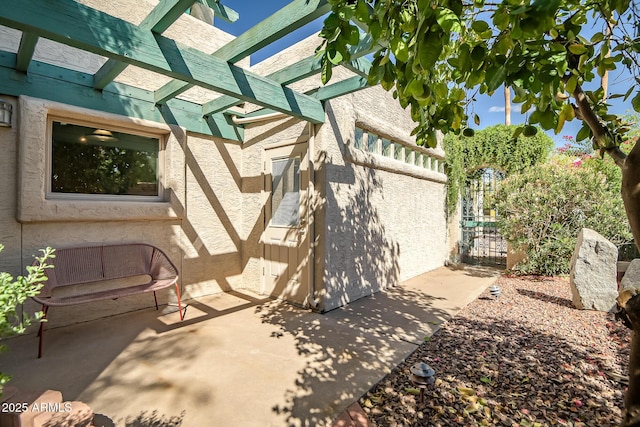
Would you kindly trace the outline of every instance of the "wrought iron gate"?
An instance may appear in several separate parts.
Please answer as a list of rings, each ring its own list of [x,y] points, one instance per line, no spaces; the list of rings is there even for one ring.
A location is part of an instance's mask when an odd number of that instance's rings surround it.
[[[507,243],[499,233],[497,227],[497,212],[487,203],[488,195],[494,192],[502,175],[492,169],[484,169],[478,178],[469,180],[463,194],[461,206],[462,210],[460,255],[462,263],[488,265],[506,267]]]

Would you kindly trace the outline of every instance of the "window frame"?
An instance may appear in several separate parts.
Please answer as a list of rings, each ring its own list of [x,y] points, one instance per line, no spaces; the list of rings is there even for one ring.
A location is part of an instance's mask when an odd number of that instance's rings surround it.
[[[77,119],[54,114],[48,114],[46,127],[46,154],[45,161],[46,165],[45,178],[45,200],[97,201],[142,202],[156,203],[166,201],[165,180],[165,154],[168,134],[164,133],[145,132],[141,130],[110,124],[102,123],[98,120],[94,121]],[[68,193],[56,192],[52,191],[53,151],[53,122],[64,123],[79,126],[101,129],[156,139],[158,140],[157,188],[157,196],[132,195],[102,194]]]
[[[300,197],[302,192],[301,189],[302,171],[301,167],[303,158],[301,156],[284,156],[280,157],[274,157],[270,159],[271,163],[270,167],[271,171],[270,196],[269,194],[270,204],[269,209],[271,210],[268,227],[288,229],[295,229],[300,228],[301,222],[302,221],[300,213],[301,203]],[[294,187],[296,182],[298,187],[297,216],[295,224],[278,224],[274,223],[274,214],[278,211],[274,212],[273,196],[274,196],[274,185],[273,167],[274,163],[279,161],[293,161],[294,169],[298,171],[294,176]]]

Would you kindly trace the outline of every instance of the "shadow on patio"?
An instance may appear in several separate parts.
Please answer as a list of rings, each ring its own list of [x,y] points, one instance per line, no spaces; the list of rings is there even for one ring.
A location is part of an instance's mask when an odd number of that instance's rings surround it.
[[[242,292],[230,292],[191,301],[184,322],[179,322],[177,313],[164,314],[150,309],[48,330],[43,359],[36,359],[37,340],[33,334],[8,340],[9,351],[0,357],[1,370],[13,376],[12,386],[22,389],[54,389],[62,391],[65,400],[80,400],[90,405],[95,413],[103,414],[119,426],[284,425],[320,425],[328,423],[408,355],[443,322],[488,286],[493,279],[467,276],[462,272],[442,268],[406,282],[397,287],[322,315]]]

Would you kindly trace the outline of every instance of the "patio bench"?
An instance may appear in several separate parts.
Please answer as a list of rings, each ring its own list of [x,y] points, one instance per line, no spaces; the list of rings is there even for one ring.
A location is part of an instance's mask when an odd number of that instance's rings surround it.
[[[118,298],[142,293],[153,292],[156,309],[158,309],[156,291],[175,286],[180,317],[183,321],[183,316],[178,279],[178,270],[164,252],[152,245],[136,243],[56,249],[54,258],[47,262],[55,267],[46,269],[45,273],[48,279],[38,295],[32,298],[41,305],[45,320],[49,308],[55,306],[65,306]],[[42,356],[44,326],[46,322],[41,322],[39,332],[39,342],[38,359]]]

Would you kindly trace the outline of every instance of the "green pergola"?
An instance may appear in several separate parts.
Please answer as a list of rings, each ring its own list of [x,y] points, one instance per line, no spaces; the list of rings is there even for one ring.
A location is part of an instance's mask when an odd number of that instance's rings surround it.
[[[250,114],[256,116],[279,112],[314,123],[325,122],[324,101],[365,88],[370,64],[363,56],[372,50],[370,39],[364,33],[358,46],[353,46],[351,62],[344,65],[355,72],[356,76],[303,93],[290,89],[288,85],[320,72],[320,61],[312,55],[266,76],[261,76],[234,64],[296,29],[330,12],[330,4],[325,0],[295,0],[211,54],[194,49],[161,34],[198,0],[162,0],[138,26],[72,0],[2,0],[0,11],[0,25],[20,30],[22,34],[17,53],[0,51],[0,94],[31,96],[106,112],[182,126],[191,132],[239,141],[243,141],[243,128],[230,121],[230,108],[247,101],[262,108]],[[108,58],[102,67],[93,75],[32,59],[40,37]],[[113,81],[130,65],[171,77],[171,81],[154,91],[147,90]],[[179,99],[179,95],[193,86],[198,86],[221,94],[201,104]],[[212,8],[217,17],[231,21],[237,18],[236,13],[220,4],[218,0],[200,0]]]

